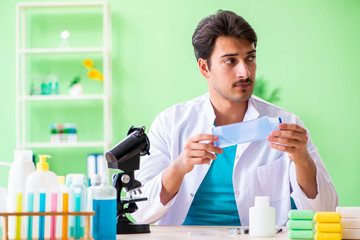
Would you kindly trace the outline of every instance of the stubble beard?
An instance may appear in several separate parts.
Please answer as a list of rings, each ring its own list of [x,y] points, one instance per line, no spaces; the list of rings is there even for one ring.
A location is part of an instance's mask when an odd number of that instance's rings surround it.
[[[217,86],[214,81],[212,81],[212,85],[215,91],[224,98],[232,102],[241,102],[248,101],[250,98],[252,94],[253,91],[254,90],[249,88],[240,90],[244,95],[239,96],[231,93],[230,91],[227,93]],[[244,80],[239,80],[234,83],[233,84],[233,89],[237,83],[251,83],[253,87],[253,80],[249,78],[248,78]],[[246,94],[247,90],[250,93]]]

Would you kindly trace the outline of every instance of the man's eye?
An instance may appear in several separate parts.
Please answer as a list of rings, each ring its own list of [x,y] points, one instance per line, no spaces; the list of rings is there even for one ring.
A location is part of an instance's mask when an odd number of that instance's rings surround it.
[[[226,59],[224,62],[224,63],[229,64],[233,63],[235,61],[232,59]]]
[[[254,61],[256,59],[256,55],[251,55],[253,56],[249,56],[248,59],[250,61]]]

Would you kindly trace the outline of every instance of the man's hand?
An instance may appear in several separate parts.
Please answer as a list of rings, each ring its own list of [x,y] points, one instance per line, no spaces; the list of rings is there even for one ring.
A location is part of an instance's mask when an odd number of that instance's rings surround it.
[[[294,124],[283,123],[279,124],[279,130],[272,131],[270,136],[268,136],[268,140],[271,142],[269,146],[280,151],[286,152],[289,154],[289,158],[295,163],[296,170],[298,183],[306,195],[310,198],[315,198],[317,194],[316,171],[316,166],[307,149],[307,143],[308,139],[306,130],[298,125]]]
[[[216,159],[215,153],[221,154],[223,151],[221,148],[214,146],[214,141],[218,140],[217,136],[209,134],[199,134],[188,139],[181,153],[164,171],[162,178],[162,189],[160,195],[161,204],[165,205],[175,196],[178,191],[180,187],[184,177],[188,172],[192,171],[195,165],[206,164],[210,163],[210,161]]]
[[[205,164],[209,164],[211,160],[215,160],[217,156],[213,153],[221,154],[223,151],[221,148],[214,146],[214,141],[218,140],[217,136],[209,134],[199,134],[188,139],[188,140],[183,150],[179,156],[174,162],[174,167],[176,167],[178,172],[184,175],[189,172],[193,169],[195,165]]]

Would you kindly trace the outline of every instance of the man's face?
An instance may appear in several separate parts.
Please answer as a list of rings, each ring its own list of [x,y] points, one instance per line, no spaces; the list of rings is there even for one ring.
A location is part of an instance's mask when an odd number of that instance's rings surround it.
[[[251,96],[254,88],[254,84],[256,69],[256,52],[254,44],[246,39],[239,39],[231,37],[218,37],[215,43],[213,52],[210,58],[211,62],[210,70],[206,61],[203,61],[206,69],[202,74],[208,79],[209,90],[210,94],[216,98],[222,98],[234,102],[238,102],[247,101]],[[201,68],[200,62],[199,60],[200,70]]]

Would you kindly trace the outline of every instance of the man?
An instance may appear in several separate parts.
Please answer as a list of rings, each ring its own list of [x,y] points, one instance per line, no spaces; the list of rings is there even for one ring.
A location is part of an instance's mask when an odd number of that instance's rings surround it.
[[[253,95],[256,67],[256,52],[257,36],[249,24],[241,17],[232,12],[219,10],[216,14],[203,19],[196,28],[192,40],[200,72],[208,81],[209,93],[187,102],[178,104],[159,114],[152,125],[148,134],[151,145],[151,156],[143,157],[137,177],[144,185],[143,190],[149,201],[139,203],[139,210],[133,214],[134,220],[150,223],[156,222],[161,225],[249,225],[249,208],[253,206],[255,196],[270,196],[270,205],[276,208],[276,225],[285,225],[292,197],[298,209],[311,209],[315,211],[333,211],[337,205],[338,201],[336,192],[318,152],[302,122],[293,114],[271,104]],[[279,130],[273,131],[266,141],[249,142],[222,149],[213,145],[219,136],[211,135],[211,129],[215,126],[221,126],[255,119],[263,116],[280,117],[284,123],[279,124]]]

